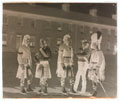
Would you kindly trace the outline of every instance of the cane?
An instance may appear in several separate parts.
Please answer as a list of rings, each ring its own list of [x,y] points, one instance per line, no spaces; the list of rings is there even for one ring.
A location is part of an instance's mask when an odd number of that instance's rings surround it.
[[[106,96],[107,98],[108,96],[108,95],[101,81],[99,81],[99,83],[101,86]]]
[[[102,83],[98,78],[96,74],[96,77],[98,81],[104,92],[106,96],[107,98],[108,96],[108,95]]]

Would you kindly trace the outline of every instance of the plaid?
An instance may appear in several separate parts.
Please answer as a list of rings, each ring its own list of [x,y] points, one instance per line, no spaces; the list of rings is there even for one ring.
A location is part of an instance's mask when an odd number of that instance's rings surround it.
[[[42,61],[37,65],[36,70],[35,77],[38,78],[51,78],[51,73],[49,63],[48,61]]]
[[[16,76],[16,78],[21,79],[31,79],[33,76],[30,65],[28,69],[28,67],[23,65],[19,65]]]

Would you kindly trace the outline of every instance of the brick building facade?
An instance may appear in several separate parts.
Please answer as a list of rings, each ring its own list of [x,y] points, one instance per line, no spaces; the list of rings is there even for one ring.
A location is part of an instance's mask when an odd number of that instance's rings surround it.
[[[115,52],[115,48],[117,43],[117,36],[116,21],[111,18],[100,17],[96,17],[84,14],[77,13],[73,12],[66,12],[64,11],[51,8],[43,7],[42,6],[39,8],[24,4],[21,5],[12,6],[12,5],[3,6],[3,52],[16,52],[22,41],[23,36],[26,34],[30,34],[32,37],[32,52],[35,52],[39,47],[39,39],[41,38],[45,38],[48,42],[52,50],[52,52],[54,52],[57,45],[57,41],[58,39],[63,37],[64,34],[70,33],[72,37],[73,45],[75,52],[77,52],[80,46],[81,39],[85,39],[90,40],[90,31],[94,32],[98,30],[102,31],[103,35],[102,48],[105,54],[112,54]]]

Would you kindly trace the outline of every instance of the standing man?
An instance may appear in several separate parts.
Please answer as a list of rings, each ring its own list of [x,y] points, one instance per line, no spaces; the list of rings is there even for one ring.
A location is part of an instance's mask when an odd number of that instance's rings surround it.
[[[80,83],[80,78],[82,78],[82,85],[81,92],[79,93],[84,94],[86,94],[86,85],[87,87],[86,75],[88,67],[88,60],[90,55],[88,49],[89,51],[89,42],[88,44],[87,40],[83,40],[82,43],[82,48],[80,48],[80,50],[78,54],[77,53],[78,63],[78,69],[75,80],[74,89],[76,91],[77,91],[79,83]]]
[[[104,55],[101,49],[101,48],[100,44],[101,46],[102,37],[102,33],[98,31],[98,32],[92,34],[91,39],[91,51],[90,64],[90,68],[88,74],[88,78],[92,81],[93,91],[94,89],[93,96],[96,96],[97,94],[97,86],[99,82],[100,84],[100,82],[105,80],[105,74],[104,76],[105,68],[105,60]]]
[[[60,45],[58,55],[58,63],[57,70],[56,72],[58,77],[60,77],[61,81],[62,93],[66,94],[67,93],[65,85],[66,78],[69,78],[70,88],[71,86],[70,91],[70,92],[75,93],[74,88],[73,90],[74,81],[73,66],[73,49],[71,43],[71,38],[69,34],[68,34],[64,36],[63,39],[63,43],[64,44]]]
[[[50,69],[49,60],[51,57],[51,51],[47,44],[45,40],[41,39],[40,42],[40,48],[38,52],[37,54],[36,52],[35,59],[37,63],[35,75],[35,78],[39,78],[40,80],[40,88],[39,92],[41,92],[46,95],[47,93],[47,87],[48,85],[47,80],[51,78],[51,73]]]
[[[32,91],[31,87],[32,77],[33,77],[31,69],[32,69],[32,64],[31,53],[29,45],[30,47],[30,36],[29,35],[25,35],[23,39],[22,45],[19,49],[18,52],[17,61],[18,59],[18,65],[19,63],[17,74],[16,76],[19,80],[20,78],[20,83],[21,91],[22,93],[26,93],[26,91],[27,90],[28,91]],[[27,80],[27,89],[25,90],[25,80]]]

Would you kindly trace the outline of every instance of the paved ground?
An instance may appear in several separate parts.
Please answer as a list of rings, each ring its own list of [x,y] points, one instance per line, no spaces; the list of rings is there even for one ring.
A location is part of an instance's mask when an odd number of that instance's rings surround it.
[[[44,96],[37,93],[37,92],[39,88],[39,80],[34,78],[33,80],[32,87],[34,90],[35,91],[30,93],[24,94],[20,93],[19,82],[19,80],[15,78],[16,74],[17,68],[16,54],[15,53],[9,54],[11,53],[4,53],[3,56],[3,97],[6,98],[66,98],[70,97],[77,98],[89,98],[86,96],[81,96],[80,94],[72,95],[73,94],[63,95],[61,94],[61,90],[60,86],[59,77],[58,79],[55,73],[56,69],[56,60],[57,62],[56,56],[53,57],[51,61],[51,65],[52,79],[48,81],[49,85],[48,90],[48,95],[44,95]],[[107,97],[108,98],[115,98],[117,94],[117,76],[116,78],[117,73],[116,60],[116,56],[105,56],[106,58],[106,79],[103,83],[103,87],[104,86],[106,91],[108,94],[108,96],[105,96],[105,95],[100,85],[99,85],[98,89],[98,93],[97,97],[103,98]],[[91,83],[89,80],[87,86],[87,91],[90,92],[92,92]],[[75,65],[74,71],[76,74],[77,69],[76,62]],[[67,87],[69,90],[68,79],[67,81]],[[35,67],[33,67],[33,74],[35,70]],[[81,87],[81,85],[80,84],[79,87],[79,91]]]

